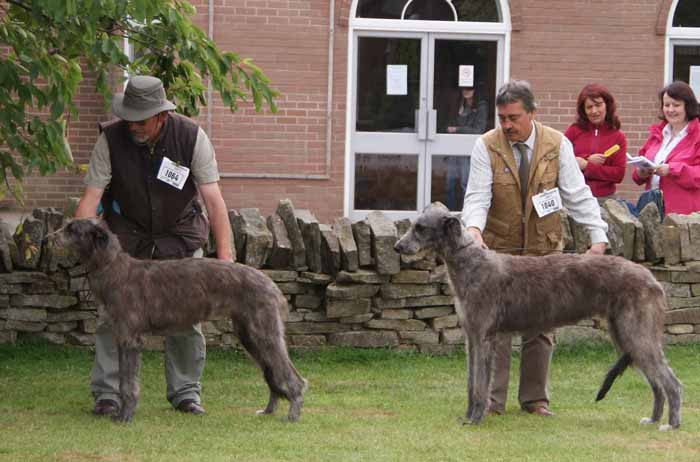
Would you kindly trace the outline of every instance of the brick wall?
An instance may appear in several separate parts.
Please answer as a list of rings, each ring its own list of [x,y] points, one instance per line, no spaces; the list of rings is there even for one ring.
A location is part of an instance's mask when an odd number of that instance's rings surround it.
[[[214,37],[219,46],[253,58],[264,70],[281,93],[278,114],[257,114],[246,104],[236,115],[229,113],[215,96],[212,102],[211,135],[223,173],[321,175],[325,174],[325,154],[328,23],[329,0],[214,0]],[[607,85],[618,99],[620,116],[628,139],[630,152],[636,152],[646,137],[646,127],[655,121],[657,110],[656,93],[663,83],[664,41],[658,25],[663,24],[670,4],[669,0],[512,0],[511,4],[514,26],[511,43],[511,78],[526,78],[532,82],[540,104],[539,120],[563,130],[573,121],[576,95],[584,84],[594,80]],[[336,7],[333,94],[331,171],[329,180],[224,178],[221,183],[228,206],[232,208],[259,206],[264,214],[269,214],[280,198],[289,197],[298,208],[313,209],[321,220],[327,220],[342,214],[347,70],[347,17],[350,13],[351,0],[335,0]],[[92,94],[93,83],[88,77],[81,87],[79,120],[71,121],[70,139],[77,162],[85,162],[95,137],[95,122],[106,119],[100,98]],[[79,194],[81,187],[80,179],[70,175],[59,174],[49,179],[27,180],[28,206],[62,205],[64,196]],[[207,30],[208,0],[192,0],[198,11],[197,24]],[[628,199],[635,198],[640,188],[631,183],[629,172],[620,192]],[[205,109],[199,121],[206,127]]]

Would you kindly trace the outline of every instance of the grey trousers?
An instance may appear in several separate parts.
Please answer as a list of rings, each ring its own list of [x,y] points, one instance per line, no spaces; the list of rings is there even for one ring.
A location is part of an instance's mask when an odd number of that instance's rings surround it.
[[[518,398],[520,405],[523,409],[535,403],[549,403],[549,398],[547,386],[548,372],[554,345],[554,334],[550,332],[537,334],[533,336],[522,336],[521,351],[520,378]],[[506,405],[510,368],[512,345],[512,335],[499,334],[494,344],[493,361],[493,374],[490,401],[490,409],[503,413]]]
[[[167,400],[176,408],[183,400],[193,400],[200,404],[201,386],[200,380],[205,364],[206,350],[205,339],[199,323],[188,329],[166,337],[164,346],[165,372],[167,386],[166,395]],[[111,325],[100,318],[95,337],[95,359],[90,378],[90,389],[95,401],[110,399],[120,404],[117,348],[111,329]],[[202,253],[198,251],[195,255],[201,257]]]

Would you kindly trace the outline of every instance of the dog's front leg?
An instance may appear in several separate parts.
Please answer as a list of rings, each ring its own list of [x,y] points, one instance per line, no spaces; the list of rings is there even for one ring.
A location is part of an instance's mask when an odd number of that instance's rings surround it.
[[[470,373],[473,390],[470,394],[473,402],[471,406],[471,415],[467,422],[471,424],[478,424],[482,421],[487,409],[489,398],[491,375],[492,351],[492,341],[476,334],[469,337],[470,348],[470,352],[473,357],[470,361],[473,371]]]
[[[467,352],[466,364],[467,368],[467,396],[468,402],[466,414],[467,422],[471,423],[474,409],[474,361],[474,354],[472,346],[474,344],[467,339],[465,342],[465,348]]]
[[[127,422],[131,421],[137,405],[140,390],[139,386],[138,377],[140,365],[140,350],[138,347],[123,345],[118,345],[119,364],[120,396],[122,404],[119,414],[113,417],[113,420],[119,422]]]

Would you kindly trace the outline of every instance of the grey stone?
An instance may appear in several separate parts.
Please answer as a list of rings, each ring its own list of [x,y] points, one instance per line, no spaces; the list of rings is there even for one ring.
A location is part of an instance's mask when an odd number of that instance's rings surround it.
[[[700,284],[693,284],[689,287],[691,287],[691,292],[692,296],[696,296],[696,297],[700,296]]]
[[[401,320],[383,319],[371,319],[365,326],[371,329],[378,329],[402,331],[418,331],[423,330],[427,327],[424,322],[414,319]]]
[[[679,229],[680,257],[680,261],[695,261],[700,260],[700,214],[693,213],[688,215],[672,214],[668,214],[664,220],[664,225],[674,226]]]
[[[464,344],[465,339],[465,335],[463,330],[459,328],[446,328],[441,331],[441,343],[447,344],[449,345]]]
[[[346,300],[342,299],[335,299],[329,298],[326,303],[326,316],[329,318],[335,318],[359,315],[369,313],[371,308],[371,300],[368,298],[362,298]]]
[[[378,293],[380,288],[378,285],[344,284],[332,283],[327,288],[326,297],[340,299],[347,299],[368,298],[372,297]]]
[[[666,331],[670,334],[678,335],[679,334],[690,334],[694,333],[694,326],[691,324],[676,324],[672,325],[666,325]]]
[[[286,324],[286,328],[287,334],[292,335],[323,334],[328,334],[332,333],[343,332],[347,330],[347,327],[339,323],[331,322],[297,322]]]
[[[396,332],[384,331],[375,332],[355,331],[353,332],[348,332],[331,334],[328,340],[329,344],[339,346],[362,347],[366,348],[389,347],[397,346],[399,342]]]
[[[295,307],[299,308],[303,308],[316,309],[320,307],[322,303],[322,297],[314,295],[302,294],[295,296],[294,301]]]
[[[295,311],[293,311],[288,314],[287,323],[296,322],[300,322],[304,320],[304,314],[306,313]]]
[[[30,337],[40,339],[49,343],[57,345],[63,345],[66,341],[66,337],[62,333],[50,332],[36,332],[34,333],[28,334]]]
[[[260,268],[264,266],[272,250],[273,244],[273,237],[264,220],[258,208],[242,208],[237,212],[234,210],[229,211],[229,217],[232,226],[236,247],[237,261],[256,268]]]
[[[280,290],[284,294],[293,295],[302,294],[306,293],[306,289],[303,284],[296,282],[281,282],[276,284]]]
[[[431,256],[426,256],[419,260],[411,263],[410,268],[418,270],[423,270],[432,271],[438,266],[435,257]]]
[[[262,272],[264,273],[271,279],[275,282],[295,282],[298,276],[298,272],[294,271],[276,270],[267,269],[263,269]]]
[[[432,330],[425,330],[423,331],[401,331],[398,333],[401,340],[407,340],[415,344],[439,344],[439,333]]]
[[[575,344],[584,341],[596,343],[609,343],[608,334],[604,331],[590,327],[579,326],[564,326],[557,329],[556,334],[556,340],[557,344]]]
[[[7,320],[5,324],[5,330],[11,330],[25,332],[38,332],[42,331],[46,328],[47,324],[46,322],[35,322],[16,320]]]
[[[0,262],[1,266],[0,271],[5,272],[12,272],[14,268],[12,255],[17,253],[16,244],[13,239],[9,224],[0,219]],[[11,251],[10,246],[14,247],[14,252]]]
[[[438,306],[434,307],[419,309],[415,311],[415,317],[418,319],[422,319],[437,318],[447,316],[455,312],[454,306]]]
[[[646,246],[645,241],[645,233],[644,228],[642,224],[639,220],[635,218],[634,225],[635,223],[635,234],[634,249],[633,260],[637,262],[643,262],[646,258],[645,251]]]
[[[663,336],[663,343],[673,345],[680,345],[695,344],[700,343],[700,334],[693,333],[695,334],[673,335],[669,335],[667,334]]]
[[[325,286],[334,281],[331,275],[320,273],[314,273],[306,271],[302,271],[297,279],[297,282],[308,284],[315,286]]]
[[[322,335],[292,335],[289,339],[290,346],[297,347],[318,347],[326,345],[326,337]]]
[[[443,316],[444,317],[433,318],[431,321],[432,328],[436,330],[457,327],[459,324],[459,320],[458,315],[454,314],[453,315]]]
[[[401,219],[394,221],[394,224],[396,228],[397,232],[397,238],[400,239],[409,230],[411,226],[411,221],[407,218],[403,218],[405,219]]]
[[[448,283],[448,277],[445,264],[437,266],[434,270],[430,272],[429,282],[434,283]]]
[[[663,251],[664,261],[666,265],[674,265],[680,263],[681,259],[681,255],[680,251],[681,245],[681,231],[678,227],[665,224],[667,223],[665,219],[661,227],[661,240]]]
[[[367,322],[372,319],[374,315],[372,313],[363,314],[359,315],[344,317],[340,318],[339,321],[344,324],[363,324]]]
[[[358,263],[360,267],[371,266],[374,262],[372,257],[371,242],[371,231],[367,220],[363,220],[352,224],[352,229],[358,252]]]
[[[337,237],[330,226],[324,224],[320,224],[319,229],[321,236],[321,251],[320,255],[321,259],[321,266],[322,272],[333,276],[337,275],[341,265],[341,254],[340,245]]]
[[[347,218],[343,217],[335,220],[333,227],[333,231],[338,240],[341,253],[341,269],[345,271],[352,272],[357,271],[359,267],[358,250],[353,234],[351,221]]]
[[[450,284],[449,283],[447,284],[442,284],[441,287],[441,293],[445,295],[452,296],[454,295],[454,293]]]
[[[626,206],[617,201],[612,199],[608,199],[603,203],[603,208],[607,210],[609,219],[608,223],[610,228],[618,233],[619,239],[619,245],[613,246],[613,237],[609,237],[611,244],[611,250],[613,255],[620,255],[627,259],[632,260],[635,254],[635,233],[638,220],[635,219]],[[641,223],[639,226],[641,231]]]
[[[590,236],[587,229],[582,225],[575,221],[573,218],[569,217],[569,224],[574,241],[573,250],[578,253],[585,253],[591,244]],[[608,235],[608,236],[610,240],[610,235]],[[612,240],[611,245],[612,247]]]
[[[394,246],[397,240],[397,234],[395,224],[390,220],[381,211],[373,211],[368,214],[368,222],[371,232],[371,243],[372,255],[375,261],[375,266],[378,273],[383,274],[397,274],[400,270],[400,255],[395,251]]]
[[[66,248],[56,245],[55,241],[51,239],[45,239],[43,244],[39,267],[43,272],[53,272],[57,270],[59,266],[58,264],[60,259],[70,259],[72,264],[78,263],[78,256],[70,254]],[[34,209],[33,214],[34,218],[43,222],[45,235],[49,235],[59,229],[63,226],[63,214],[54,208],[42,208],[40,209]],[[71,265],[64,261],[64,267]]]
[[[27,217],[20,225],[14,235],[14,241],[18,250],[17,256],[17,261],[13,261],[13,265],[22,269],[37,269],[41,257],[42,241],[45,235],[44,224],[42,221],[32,217]]]
[[[71,332],[66,334],[66,339],[68,343],[79,346],[92,346],[95,344],[95,340],[94,335],[90,334],[84,334],[76,332]],[[147,338],[145,347],[149,350],[153,348],[148,348],[149,343]]]
[[[80,201],[80,197],[71,196],[66,199],[66,202],[63,208],[63,213],[66,218],[73,218],[74,216]]]
[[[10,299],[11,305],[21,307],[29,306],[34,307],[61,309],[70,307],[75,305],[78,303],[78,299],[74,296],[50,294],[52,295],[12,295]]]
[[[375,271],[363,269],[359,269],[355,272],[340,271],[336,277],[336,281],[342,283],[352,283],[375,284],[385,283],[390,281],[391,275],[387,275],[379,274]]]
[[[700,308],[688,308],[686,309],[681,309],[670,311],[666,313],[665,322],[666,325],[673,324],[700,324]]]
[[[673,310],[685,308],[689,308],[700,307],[700,297],[678,298],[674,297],[667,298],[669,310]]]
[[[95,319],[96,317],[96,313],[91,311],[67,311],[63,312],[47,312],[47,321],[50,323],[59,322],[82,321],[80,320]]]
[[[381,286],[380,296],[384,298],[388,298],[392,299],[399,298],[417,297],[437,295],[440,293],[440,286],[437,284],[385,284]]]
[[[10,296],[8,295],[0,295],[0,308],[3,307],[9,307],[10,305]]]
[[[304,321],[322,322],[326,322],[330,320],[326,315],[325,313],[321,312],[308,312],[304,314]]]
[[[406,307],[406,299],[387,299],[379,297],[372,298],[372,304],[376,311],[380,311],[386,309],[391,309],[402,308]]]
[[[424,284],[429,284],[431,278],[431,274],[429,271],[413,270],[401,270],[400,272],[391,276],[391,283]]]
[[[410,319],[414,316],[411,310],[401,309],[388,309],[381,312],[381,319],[386,319],[401,320]]]
[[[565,208],[559,211],[561,222],[562,234],[563,246],[565,251],[575,251],[575,243],[568,214]]]
[[[421,344],[417,346],[420,353],[436,356],[441,356],[448,355],[452,354],[461,349],[459,345],[430,344]]]
[[[684,270],[686,271],[672,271],[670,274],[670,281],[674,283],[700,283],[700,273]]]
[[[4,330],[0,330],[0,344],[12,344],[16,343],[17,339],[17,332],[15,331]]]
[[[78,322],[61,322],[59,323],[52,323],[47,325],[46,331],[48,332],[63,333],[68,332],[74,330],[78,328]]]
[[[286,227],[281,217],[278,214],[274,213],[267,217],[267,226],[271,233],[273,238],[272,250],[268,261],[268,265],[273,268],[279,269],[288,268],[291,263],[293,255],[293,249],[292,244],[288,236]]]
[[[293,268],[298,269],[307,269],[306,258],[306,250],[303,237],[297,221],[294,207],[290,199],[283,199],[279,201],[276,212],[283,221],[287,231],[287,235],[292,247],[292,259],[291,263]]]
[[[80,329],[80,331],[84,333],[88,333],[92,334],[96,333],[97,327],[97,319],[85,319],[79,321]]]
[[[691,286],[688,284],[676,284],[668,282],[660,282],[663,288],[665,293],[669,297],[691,297]]]
[[[47,312],[45,309],[29,308],[8,308],[0,311],[0,317],[9,320],[36,322],[45,322],[47,319]]]
[[[319,222],[310,210],[299,209],[295,211],[295,216],[301,232],[306,252],[306,264],[311,272],[322,272],[321,259],[321,236]]]
[[[658,208],[654,202],[649,202],[642,210],[639,216],[639,220],[643,227],[645,238],[645,260],[652,262],[657,262],[663,259],[663,250],[661,230],[661,220]]]

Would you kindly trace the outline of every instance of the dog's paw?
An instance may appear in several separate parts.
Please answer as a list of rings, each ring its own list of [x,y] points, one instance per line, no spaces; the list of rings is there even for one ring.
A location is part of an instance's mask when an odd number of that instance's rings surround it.
[[[130,423],[132,419],[132,415],[128,415],[120,413],[111,417],[111,420],[116,423],[126,424]]]
[[[645,417],[640,420],[640,424],[643,425],[650,425],[656,423],[655,421],[648,417]]]
[[[263,416],[272,414],[273,413],[265,409],[258,409],[260,410],[256,410],[255,414],[259,416]]]

